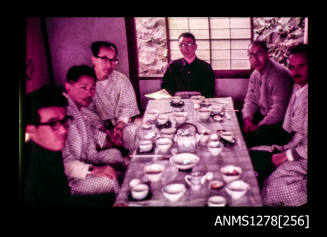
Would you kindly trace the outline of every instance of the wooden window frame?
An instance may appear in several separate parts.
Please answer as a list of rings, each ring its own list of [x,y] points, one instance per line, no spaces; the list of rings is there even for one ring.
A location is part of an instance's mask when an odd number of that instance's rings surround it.
[[[126,30],[128,50],[129,60],[130,79],[136,91],[139,91],[139,85],[138,80],[161,80],[162,77],[154,76],[147,77],[138,75],[139,69],[139,65],[137,47],[137,39],[135,23],[135,17],[125,17]],[[253,70],[251,68],[246,70],[214,70],[215,79],[223,78],[226,79],[230,78],[237,79],[237,78],[244,79],[248,79]],[[165,17],[166,34],[167,44],[170,40],[169,36],[168,21],[168,17]],[[254,18],[250,17],[251,31],[251,43],[253,40],[253,19]],[[167,54],[168,58],[168,62],[170,62],[170,50],[168,47]],[[137,96],[138,103],[140,103],[140,95]],[[210,52],[211,55],[211,49]]]

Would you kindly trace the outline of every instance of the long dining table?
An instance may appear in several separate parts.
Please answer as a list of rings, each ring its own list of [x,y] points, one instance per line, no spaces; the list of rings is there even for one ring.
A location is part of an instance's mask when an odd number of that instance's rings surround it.
[[[130,153],[131,159],[120,192],[116,197],[115,206],[208,206],[208,199],[212,196],[221,196],[225,198],[226,202],[226,206],[262,206],[262,201],[257,181],[251,160],[238,123],[232,98],[230,97],[223,97],[221,98],[207,98],[207,102],[224,105],[224,115],[221,121],[216,121],[211,118],[204,122],[199,117],[199,110],[194,107],[194,102],[190,99],[182,99],[184,105],[176,107],[171,105],[171,99],[149,100],[143,118],[143,123],[150,121],[149,112],[156,110],[160,113],[167,114],[172,127],[176,126],[173,113],[177,111],[183,111],[187,113],[187,122],[195,125],[199,131],[202,130],[210,131],[213,135],[219,130],[224,130],[232,133],[236,143],[226,143],[218,156],[211,155],[208,150],[207,146],[198,144],[194,153],[201,160],[189,171],[180,170],[173,165],[170,158],[174,155],[178,154],[176,147],[176,140],[167,155],[161,155],[156,146],[151,154],[139,154],[138,149],[136,149]],[[227,184],[222,178],[221,168],[228,165],[233,165],[242,169],[241,176],[238,178],[248,184],[248,187],[245,194],[239,198],[233,198],[226,190]],[[210,180],[206,180],[201,186],[200,190],[193,190],[188,183],[185,182],[185,176],[190,174],[196,171],[201,171],[202,174],[211,173],[211,180],[219,180],[223,182],[223,187],[216,189],[212,189],[209,184]],[[168,200],[163,193],[163,189],[166,185],[172,183],[180,183],[185,185],[186,190],[182,197],[176,201]],[[142,183],[149,185],[149,192],[145,199],[139,200],[134,199],[131,194],[131,188],[130,183],[133,179],[137,179]],[[158,182],[150,182],[147,177],[144,168],[146,166],[154,163],[160,164],[164,166],[161,178]],[[156,132],[156,137],[160,136],[160,129],[153,123],[153,127]]]

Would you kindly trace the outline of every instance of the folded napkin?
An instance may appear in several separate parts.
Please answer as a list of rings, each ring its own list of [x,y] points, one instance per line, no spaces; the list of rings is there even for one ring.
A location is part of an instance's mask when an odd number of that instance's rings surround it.
[[[158,100],[163,99],[171,98],[172,96],[164,89],[162,89],[162,90],[148,94],[145,95],[145,97]]]

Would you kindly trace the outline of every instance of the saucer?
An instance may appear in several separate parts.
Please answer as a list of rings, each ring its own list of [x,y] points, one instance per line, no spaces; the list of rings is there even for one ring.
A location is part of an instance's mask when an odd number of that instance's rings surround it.
[[[156,127],[160,129],[166,128],[170,128],[172,125],[172,124],[169,120],[164,124],[158,124],[157,122]]]

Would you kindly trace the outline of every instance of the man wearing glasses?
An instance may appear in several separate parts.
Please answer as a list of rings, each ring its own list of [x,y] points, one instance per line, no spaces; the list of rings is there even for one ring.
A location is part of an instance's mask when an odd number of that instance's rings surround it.
[[[61,151],[64,146],[67,135],[68,124],[71,118],[66,115],[66,110],[67,102],[66,98],[62,96],[62,91],[58,88],[44,87],[27,95],[24,113],[25,129],[29,137],[29,141],[24,144],[24,150],[22,164],[22,179],[24,191],[23,194],[24,203],[27,205],[49,206],[70,205],[70,190],[64,170]]]
[[[251,66],[254,70],[250,77],[246,96],[245,97],[242,112],[243,121],[242,121],[244,137],[248,147],[251,147],[260,145],[283,144],[285,140],[284,137],[287,141],[288,138],[283,131],[282,124],[293,86],[291,74],[286,68],[270,59],[268,49],[264,41],[254,41],[249,45],[248,53]]]
[[[91,44],[92,54],[92,62],[94,66],[94,70],[97,78],[95,95],[93,102],[89,107],[89,109],[96,112],[105,123],[109,135],[113,137],[117,146],[122,146],[129,150],[134,150],[137,126],[138,125],[130,123],[134,117],[140,113],[138,107],[135,94],[134,89],[129,79],[124,75],[116,70],[115,71],[115,66],[119,63],[117,47],[111,43],[103,41],[98,41]]]
[[[197,48],[196,40],[193,34],[187,32],[180,35],[178,39],[179,47],[180,51],[183,56],[183,58],[172,61],[169,65],[162,79],[161,88],[165,89],[172,95],[181,95],[189,93],[190,95],[194,92],[199,92],[206,97],[210,98],[215,96],[215,87],[214,74],[210,64],[198,58],[197,57],[195,52]]]

